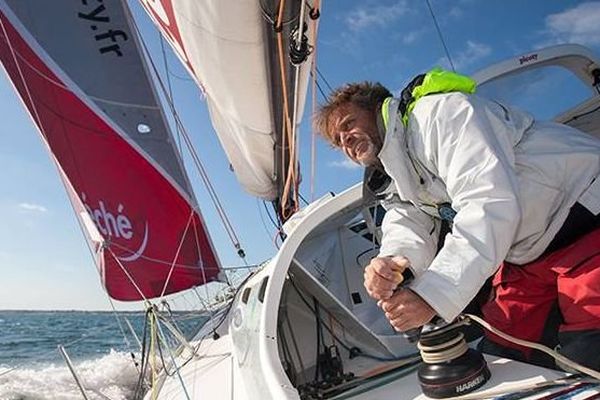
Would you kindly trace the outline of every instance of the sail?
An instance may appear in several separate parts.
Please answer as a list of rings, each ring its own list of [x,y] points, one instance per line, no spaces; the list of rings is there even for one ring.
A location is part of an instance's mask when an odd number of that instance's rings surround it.
[[[248,0],[232,2],[217,0],[140,0],[148,13],[188,70],[204,90],[212,123],[240,184],[252,195],[268,200],[275,200],[280,194],[284,172],[276,167],[276,158],[282,158],[278,164],[287,164],[286,156],[281,157],[282,147],[288,146],[281,139],[286,112],[291,120],[295,103],[296,126],[303,112],[310,66],[309,56],[299,69],[297,86],[295,69],[289,61],[290,32],[298,25],[302,0],[277,1],[271,0],[264,1]],[[283,54],[279,54],[278,35],[274,26],[280,4],[285,5],[284,20],[281,33]],[[311,19],[307,9],[304,20],[310,21],[306,34],[312,44],[316,26],[316,19]],[[287,99],[283,99],[282,92],[286,92]],[[282,66],[285,71],[282,78]]]
[[[130,17],[120,0],[88,1],[37,1],[1,0],[0,60],[39,130],[58,169],[95,256],[104,286],[111,297],[120,300],[139,300],[179,291],[217,279],[220,266],[179,155],[161,109],[145,63],[140,53],[138,39],[130,24]]]

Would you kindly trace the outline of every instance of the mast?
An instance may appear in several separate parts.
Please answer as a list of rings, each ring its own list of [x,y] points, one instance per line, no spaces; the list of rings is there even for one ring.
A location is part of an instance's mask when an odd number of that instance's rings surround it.
[[[306,75],[306,69],[310,62],[309,57],[312,49],[307,34],[309,27],[307,19],[318,19],[318,14],[312,8],[306,9],[306,2],[299,0],[267,0],[265,6],[264,32],[266,45],[266,56],[271,84],[270,92],[273,108],[272,116],[275,142],[274,165],[277,193],[277,198],[272,202],[282,225],[298,208],[300,176],[296,145],[296,126],[301,118],[301,111],[304,99],[299,103],[299,82],[302,74]]]

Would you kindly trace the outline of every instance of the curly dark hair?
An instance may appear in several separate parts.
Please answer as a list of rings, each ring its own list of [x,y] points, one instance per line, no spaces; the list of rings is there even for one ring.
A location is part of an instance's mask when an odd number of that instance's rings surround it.
[[[314,116],[313,122],[315,128],[328,142],[333,143],[332,121],[332,117],[345,105],[352,104],[369,111],[376,111],[387,97],[393,96],[390,91],[378,82],[370,82],[366,81],[364,82],[347,84],[337,89],[331,93],[325,104],[320,107]]]

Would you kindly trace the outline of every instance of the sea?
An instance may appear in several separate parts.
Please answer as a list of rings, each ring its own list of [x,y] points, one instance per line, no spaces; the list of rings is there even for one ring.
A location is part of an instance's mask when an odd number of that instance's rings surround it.
[[[0,400],[67,400],[83,398],[74,378],[58,348],[63,346],[86,390],[89,399],[133,400],[139,376],[140,347],[132,331],[140,338],[144,329],[145,314],[128,312],[40,311],[0,311]],[[206,320],[205,316],[173,313],[171,317],[188,338],[200,328]]]

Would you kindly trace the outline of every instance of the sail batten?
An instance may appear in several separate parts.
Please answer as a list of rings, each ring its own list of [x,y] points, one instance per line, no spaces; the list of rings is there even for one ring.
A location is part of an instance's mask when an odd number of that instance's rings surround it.
[[[2,29],[0,33],[0,59],[54,158],[78,217],[92,246],[104,286],[111,297],[120,300],[141,300],[179,291],[217,279],[220,264],[204,226],[192,189],[174,145],[173,137],[164,118],[122,3],[115,0],[92,4],[70,2],[34,3],[9,0],[0,2]],[[196,231],[188,228],[192,225],[202,227]]]

